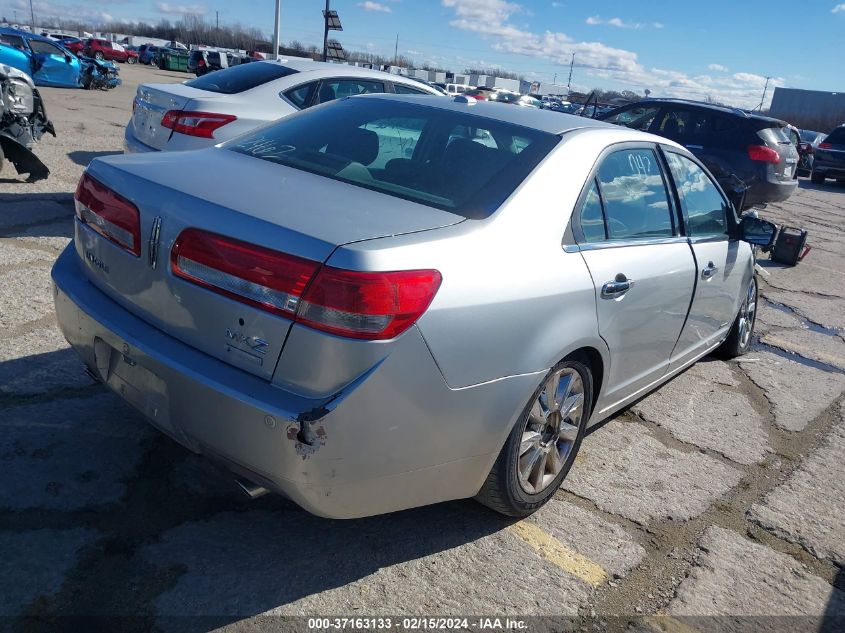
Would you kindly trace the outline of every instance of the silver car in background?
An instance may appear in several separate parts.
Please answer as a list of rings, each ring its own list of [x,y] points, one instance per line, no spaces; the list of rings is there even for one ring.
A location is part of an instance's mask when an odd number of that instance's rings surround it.
[[[253,62],[213,72],[182,83],[140,84],[133,102],[133,114],[124,133],[125,153],[190,150],[207,147],[243,134],[258,127],[312,106],[348,96],[376,93],[413,94],[442,96],[439,91],[417,80],[394,74],[346,65],[291,58],[279,60]]]
[[[578,117],[469,99],[374,95],[343,99],[302,112],[222,145],[189,154],[199,173],[227,174],[223,182],[184,178],[185,155],[166,153],[98,158],[90,164],[76,191],[75,237],[52,269],[60,328],[90,370],[170,437],[247,478],[249,489],[281,492],[310,512],[336,518],[358,517],[470,496],[503,513],[523,517],[550,499],[571,467],[586,430],[656,387],[711,351],[737,356],[749,348],[757,301],[752,243],[770,245],[775,226],[755,218],[739,218],[709,173],[687,150],[663,138]]]

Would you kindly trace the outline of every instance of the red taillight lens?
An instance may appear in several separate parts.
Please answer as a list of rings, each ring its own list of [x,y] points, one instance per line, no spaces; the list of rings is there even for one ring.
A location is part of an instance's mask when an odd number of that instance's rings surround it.
[[[358,272],[323,266],[316,262],[196,229],[187,229],[179,235],[171,253],[171,266],[175,275],[223,295],[319,330],[346,337],[370,340],[392,339],[408,329],[428,308],[441,283],[441,274],[435,270],[423,270],[384,272]]]
[[[829,149],[833,147],[834,146],[830,143],[826,142],[821,142],[818,147],[821,149]]]
[[[236,120],[237,116],[226,114],[172,110],[162,116],[161,125],[164,127],[186,135],[212,139],[216,130]]]
[[[174,274],[224,295],[288,318],[293,318],[305,288],[319,267],[319,263],[196,229],[187,229],[180,234],[171,252],[171,263]]]
[[[75,208],[77,219],[110,241],[136,256],[140,256],[141,249],[140,234],[140,216],[138,208],[129,201],[85,173],[84,173],[78,184],[75,195]]]
[[[199,58],[201,59],[198,62],[198,67],[200,67],[202,68],[206,67],[206,63],[204,59],[203,58]]]
[[[781,158],[779,153],[775,150],[765,146],[757,145],[752,145],[748,147],[748,155],[751,160],[776,164],[780,162]]]
[[[393,338],[408,329],[427,309],[441,284],[441,274],[435,270],[421,270],[386,272],[361,272],[323,267],[307,290],[298,311],[297,321],[323,331],[348,337],[371,340],[381,340]]]

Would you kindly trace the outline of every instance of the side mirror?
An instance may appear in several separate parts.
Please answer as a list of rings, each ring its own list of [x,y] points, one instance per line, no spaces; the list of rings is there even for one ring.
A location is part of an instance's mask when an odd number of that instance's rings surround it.
[[[66,63],[71,63],[72,59],[70,55],[66,54],[64,55]]]
[[[740,224],[740,239],[754,245],[767,249],[771,247],[775,240],[777,232],[777,227],[774,223],[751,216],[746,215],[742,217]]]

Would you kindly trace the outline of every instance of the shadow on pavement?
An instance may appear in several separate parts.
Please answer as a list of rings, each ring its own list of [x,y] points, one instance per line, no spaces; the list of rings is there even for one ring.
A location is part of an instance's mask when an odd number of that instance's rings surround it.
[[[124,152],[118,151],[73,151],[68,153],[70,160],[80,166],[87,167],[94,158],[116,155],[120,155]]]
[[[500,531],[512,522],[471,501],[456,501],[369,518],[343,521],[314,517],[276,494],[251,501],[237,491],[230,474],[155,431],[123,401],[99,387],[45,393],[32,399],[0,400],[0,417],[6,438],[0,445],[6,475],[0,523],[0,532],[26,534],[50,529],[53,545],[68,553],[66,569],[45,553],[30,570],[18,570],[13,583],[32,586],[23,595],[38,597],[16,605],[22,629],[37,631],[107,630],[151,630],[206,631],[278,609],[307,613],[345,605],[372,610],[408,611],[403,596],[425,591],[426,582],[445,574],[464,587],[483,569],[493,580],[500,549],[494,544],[476,548],[460,557],[449,552]],[[67,349],[0,364],[0,375],[30,372],[36,362],[42,372],[82,371]],[[55,544],[80,529],[90,536],[81,548]],[[61,579],[54,590],[43,585],[46,575]],[[356,582],[383,570],[374,584]],[[376,590],[380,586],[388,588],[384,597]],[[13,482],[28,481],[26,490]]]
[[[74,207],[73,193],[35,193],[0,193],[0,237],[23,235],[31,237],[57,237],[72,238]]]

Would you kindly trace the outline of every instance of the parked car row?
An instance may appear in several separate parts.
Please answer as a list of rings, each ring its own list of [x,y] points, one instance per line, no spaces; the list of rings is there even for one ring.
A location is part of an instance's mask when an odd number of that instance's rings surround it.
[[[845,184],[845,123],[836,128],[815,146],[813,157],[811,180],[817,184],[824,184],[827,179],[836,179],[838,184]]]

